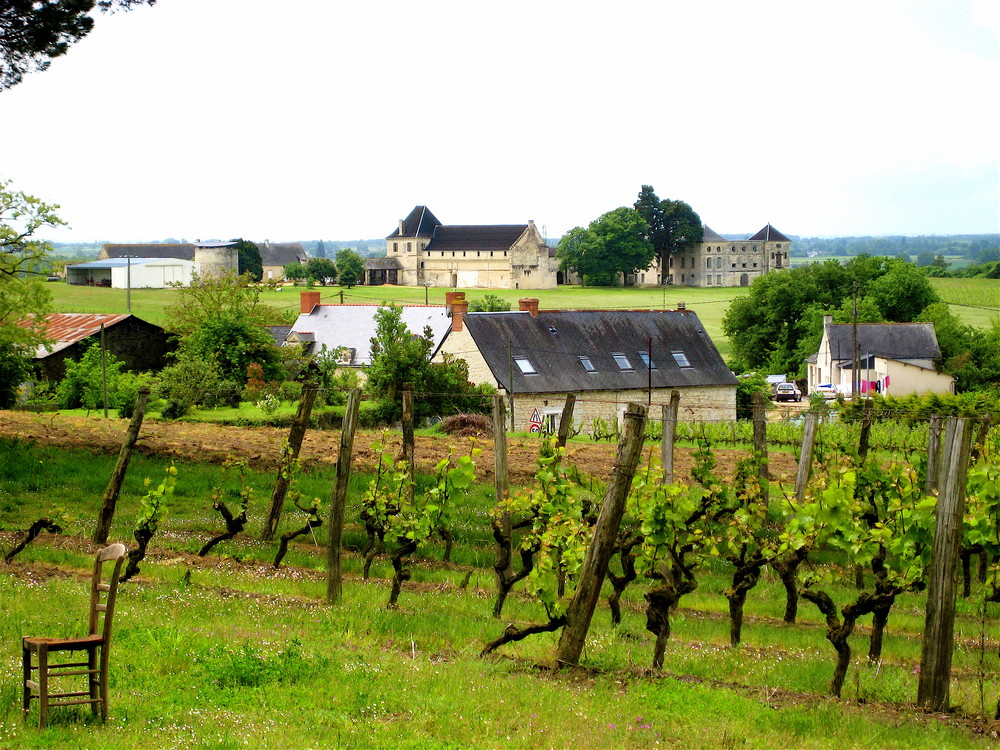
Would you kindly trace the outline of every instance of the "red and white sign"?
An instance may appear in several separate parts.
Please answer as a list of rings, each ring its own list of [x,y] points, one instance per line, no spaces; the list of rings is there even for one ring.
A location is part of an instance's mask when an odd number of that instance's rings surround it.
[[[542,425],[542,419],[537,409],[534,409],[531,417],[529,421],[529,432],[533,433],[541,431]]]

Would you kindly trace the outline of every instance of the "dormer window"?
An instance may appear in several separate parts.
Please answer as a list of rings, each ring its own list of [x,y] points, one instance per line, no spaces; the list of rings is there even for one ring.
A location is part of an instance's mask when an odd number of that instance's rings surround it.
[[[685,354],[682,350],[671,350],[671,354],[676,364],[682,368],[687,368],[691,367],[690,363]]]
[[[616,363],[622,371],[633,371],[634,369],[626,355],[623,353],[611,353]]]
[[[589,356],[580,356],[579,361],[587,373],[596,372],[596,368],[593,364]]]
[[[518,367],[523,375],[537,375],[537,371],[534,366],[527,357],[519,356],[513,357],[514,362]]]

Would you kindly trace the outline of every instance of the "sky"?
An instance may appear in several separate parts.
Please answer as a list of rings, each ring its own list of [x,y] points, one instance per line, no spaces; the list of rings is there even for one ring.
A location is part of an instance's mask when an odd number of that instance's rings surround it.
[[[1000,232],[1000,4],[995,1],[849,0],[830,2],[717,0],[608,2],[541,0],[503,2],[359,0],[159,0],[154,6],[97,18],[93,32],[50,66],[0,95],[0,175],[16,188],[57,204],[69,228],[39,233],[58,242],[145,242],[165,239],[344,240],[386,237],[415,205],[427,205],[444,224],[518,224],[533,219],[549,238],[635,200],[642,184],[652,185],[660,197],[686,201],[717,233],[753,233],[769,222],[787,235],[808,236],[970,234]]]

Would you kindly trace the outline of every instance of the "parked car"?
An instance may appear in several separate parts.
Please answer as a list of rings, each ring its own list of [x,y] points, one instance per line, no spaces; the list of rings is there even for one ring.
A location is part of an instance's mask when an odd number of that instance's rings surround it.
[[[839,394],[837,387],[833,384],[819,384],[814,388],[813,393],[821,394],[827,400],[836,398]]]
[[[800,402],[802,399],[802,394],[799,388],[794,383],[786,382],[778,384],[775,388],[775,401],[793,401]]]

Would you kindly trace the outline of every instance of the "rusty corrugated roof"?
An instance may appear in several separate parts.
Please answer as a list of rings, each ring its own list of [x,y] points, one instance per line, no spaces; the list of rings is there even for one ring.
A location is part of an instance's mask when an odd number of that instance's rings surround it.
[[[99,332],[102,324],[106,327],[116,324],[130,317],[130,314],[113,315],[109,314],[69,313],[51,313],[44,317],[45,337],[52,341],[51,347],[39,346],[35,353],[35,358],[41,358],[72,345]],[[33,327],[33,320],[20,320],[19,325],[26,328]]]

